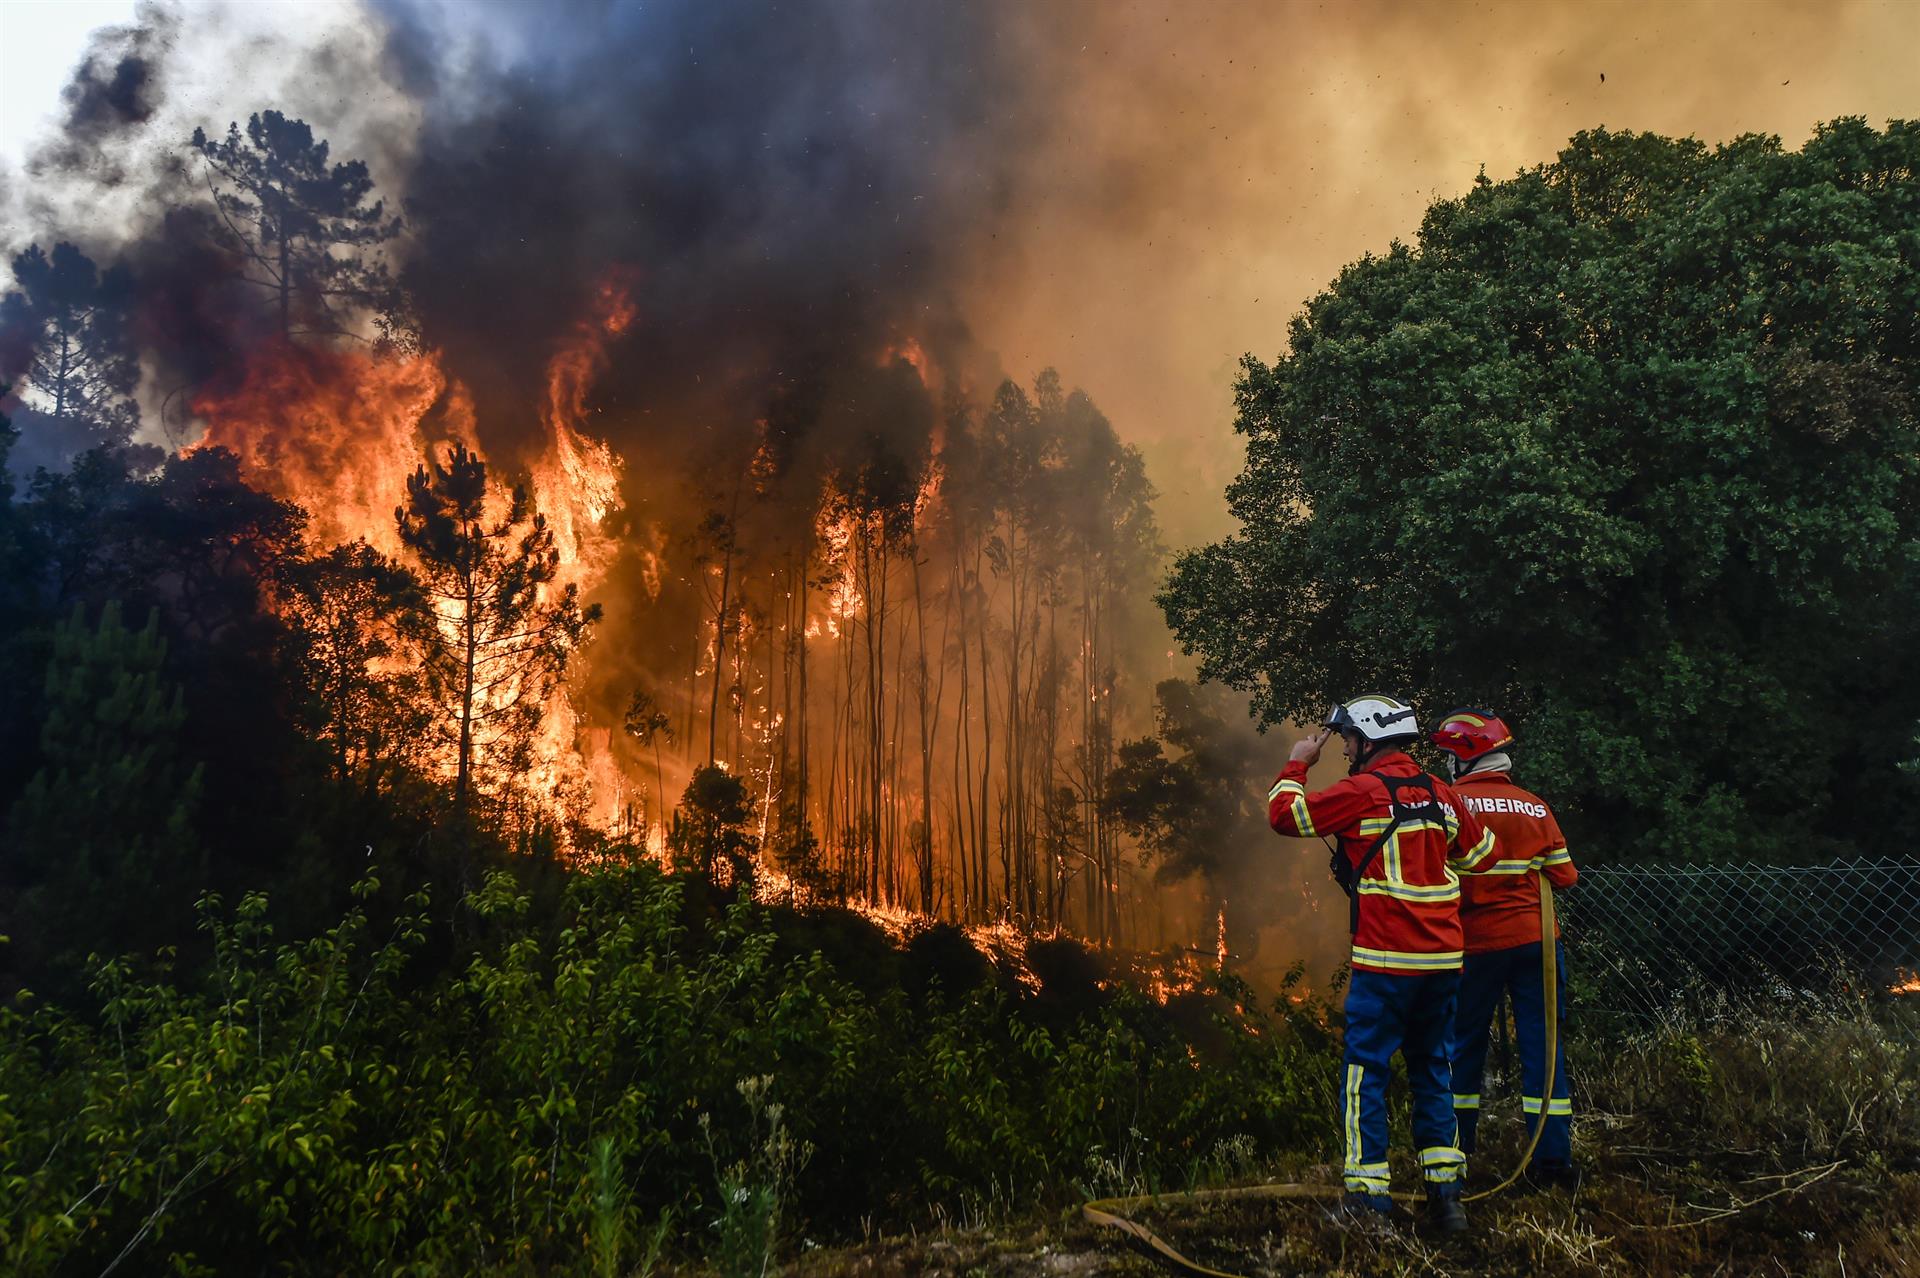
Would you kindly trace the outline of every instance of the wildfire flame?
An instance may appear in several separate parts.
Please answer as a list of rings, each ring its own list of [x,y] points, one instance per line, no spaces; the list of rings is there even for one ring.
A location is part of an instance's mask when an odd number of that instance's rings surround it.
[[[962,930],[977,950],[1011,974],[1023,987],[1037,994],[1043,985],[1026,958],[1029,945],[1038,940],[1051,939],[1059,934],[1027,932],[1003,920],[990,923],[966,926]],[[845,902],[845,908],[870,920],[896,944],[903,944],[918,930],[938,920],[903,906],[855,899]],[[797,899],[796,886],[789,877],[771,866],[762,865],[755,874],[755,898],[763,904],[785,903]]]
[[[546,409],[546,452],[531,465],[531,484],[536,507],[546,515],[560,563],[555,587],[576,586],[584,597],[601,584],[615,549],[605,521],[620,508],[621,460],[606,443],[582,431],[591,384],[606,364],[606,342],[626,330],[636,313],[626,286],[616,279],[601,284],[589,315],[580,321],[549,363]],[[626,780],[614,760],[607,729],[582,734],[579,715],[564,684],[555,690],[547,705],[535,770],[537,784],[555,793],[570,780],[582,782],[588,803],[587,818],[602,829],[610,827],[623,807],[627,789]]]
[[[1896,975],[1899,979],[1889,987],[1889,993],[1896,995],[1920,994],[1920,971],[1905,969],[1896,969]]]
[[[319,547],[359,539],[405,562],[393,514],[417,465],[456,442],[480,456],[474,401],[432,351],[402,357],[274,343],[259,347],[229,376],[195,397],[190,407],[207,428],[193,448],[224,446],[238,454],[250,483],[307,509],[313,541]],[[796,630],[812,638],[859,636],[905,645],[905,631],[889,637],[884,611],[894,513],[865,513],[850,494],[829,494],[813,517],[824,578],[791,616],[738,607],[701,623],[698,645],[686,660],[690,686],[711,679],[730,705],[735,725],[715,762],[736,772],[757,793],[762,843],[787,781],[776,739],[785,717],[771,678],[750,654]],[[560,564],[552,592],[573,588],[588,599],[604,582],[617,550],[613,523],[622,510],[623,460],[592,427],[594,383],[608,368],[609,342],[632,327],[636,308],[617,274],[604,284],[552,352],[539,399],[540,430],[530,451],[500,462],[524,466],[535,507],[546,520]],[[608,727],[588,725],[564,683],[547,701],[521,793],[547,813],[640,839],[643,856],[665,863],[663,816],[673,790],[659,759],[630,779],[619,760],[633,747]],[[1162,1002],[1212,988],[1229,957],[1224,907],[1216,915],[1213,944],[1130,965],[1126,978]],[[1031,942],[1051,934],[1003,920],[964,928],[974,946],[1031,991],[1042,987],[1027,958]],[[900,942],[935,920],[900,903],[896,883],[849,884],[888,899],[840,901]],[[663,523],[623,529],[649,599],[660,599],[672,537]],[[913,792],[893,779],[875,781],[873,803],[909,831],[922,819]],[[946,478],[935,464],[920,477],[910,516],[915,529],[938,523]],[[802,894],[778,869],[762,862],[754,879],[762,900],[797,900]],[[925,381],[932,375],[925,352],[910,340],[884,356],[909,362]],[[774,454],[763,441],[748,475],[756,484],[772,481]],[[721,565],[678,567],[680,586],[702,570],[719,578]],[[1096,659],[1090,641],[1082,641],[1082,662]],[[902,645],[888,673],[905,669]]]
[[[533,493],[537,508],[546,514],[562,564],[562,584],[578,584],[584,593],[602,580],[613,547],[604,525],[608,517],[619,509],[621,459],[603,442],[582,433],[591,383],[606,364],[606,340],[625,331],[634,317],[633,306],[623,287],[605,282],[597,295],[592,313],[579,322],[550,362],[546,406],[547,450],[531,467]]]
[[[225,446],[240,457],[249,482],[308,510],[313,541],[327,546],[362,538],[389,556],[400,550],[392,512],[404,493],[405,480],[432,448],[458,442],[475,449],[472,406],[462,387],[450,390],[436,355],[384,359],[365,352],[311,349],[277,341],[255,351],[236,376],[214,383],[191,400],[191,410],[206,423],[205,435],[182,451]],[[427,416],[444,394],[447,406],[430,428]]]
[[[321,547],[361,538],[388,555],[403,557],[393,515],[409,477],[422,461],[456,442],[479,454],[472,401],[463,386],[449,382],[436,351],[403,358],[275,342],[255,350],[235,376],[210,386],[192,399],[191,410],[206,423],[205,434],[185,451],[222,445],[240,456],[248,481],[307,510],[311,537]],[[621,458],[584,428],[592,382],[604,368],[606,342],[629,327],[636,312],[624,283],[615,277],[601,286],[590,309],[549,361],[542,448],[527,464],[534,504],[547,521],[560,562],[552,590],[573,586],[588,596],[603,580],[615,546],[606,523],[620,508]],[[628,789],[614,760],[607,730],[584,731],[563,686],[548,703],[530,780],[536,792],[552,795],[568,789],[588,798],[587,818],[604,827],[614,824]],[[657,590],[657,550],[650,589]]]
[[[883,351],[880,362],[884,365],[902,359],[911,365],[924,383],[932,386],[930,361],[923,346],[917,338],[906,337],[890,345]]]
[[[864,605],[864,599],[858,586],[855,556],[852,549],[859,522],[852,513],[842,513],[837,517],[824,508],[818,518],[817,532],[827,560],[834,573],[827,593],[825,618],[810,619],[807,632],[811,637],[819,634],[818,624],[823,624],[830,636],[839,637],[842,632],[842,622],[860,612]]]
[[[1146,992],[1156,1001],[1164,1005],[1176,997],[1196,992],[1203,988],[1202,974],[1190,956],[1182,955],[1170,969],[1156,970],[1150,973],[1146,985]]]

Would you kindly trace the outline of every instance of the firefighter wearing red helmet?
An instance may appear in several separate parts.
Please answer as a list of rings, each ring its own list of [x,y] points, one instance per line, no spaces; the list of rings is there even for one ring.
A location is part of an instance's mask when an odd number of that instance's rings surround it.
[[[1514,784],[1509,776],[1512,735],[1500,717],[1482,709],[1461,709],[1446,716],[1430,738],[1445,753],[1452,782],[1466,807],[1497,834],[1498,858],[1464,885],[1460,911],[1466,957],[1455,1023],[1452,1077],[1461,1148],[1470,1153],[1475,1146],[1490,1025],[1503,998],[1511,997],[1522,1072],[1523,1107],[1530,1137],[1537,1122],[1545,1124],[1528,1167],[1529,1177],[1538,1184],[1570,1186],[1578,1182],[1571,1163],[1570,1130],[1571,1105],[1564,1051],[1557,1042],[1551,1096],[1541,1095],[1546,1072],[1546,993],[1543,981],[1539,875],[1558,890],[1573,886],[1578,874],[1553,812],[1542,799]],[[1567,1023],[1564,995],[1556,989],[1558,1036],[1563,1043]],[[1561,971],[1566,969],[1556,930],[1554,942]]]
[[[1412,1094],[1412,1127],[1432,1222],[1445,1233],[1467,1227],[1460,1199],[1465,1156],[1456,1140],[1449,1053],[1464,948],[1458,915],[1460,876],[1492,861],[1496,839],[1446,783],[1423,772],[1402,749],[1420,737],[1412,709],[1392,697],[1367,695],[1334,707],[1320,732],[1297,742],[1268,796],[1270,824],[1283,836],[1334,838],[1333,869],[1350,898],[1351,974],[1345,999],[1346,1031],[1341,1080],[1347,1212],[1360,1219],[1390,1212],[1387,1098],[1392,1056],[1398,1051],[1405,1064]],[[1350,765],[1348,778],[1311,794],[1306,787],[1308,772],[1330,734],[1339,731]]]

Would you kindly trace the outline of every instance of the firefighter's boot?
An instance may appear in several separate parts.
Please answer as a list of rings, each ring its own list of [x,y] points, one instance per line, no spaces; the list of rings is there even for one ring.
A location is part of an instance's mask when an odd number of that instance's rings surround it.
[[[1428,1225],[1437,1233],[1446,1236],[1458,1235],[1468,1229],[1467,1217],[1462,1203],[1459,1183],[1437,1184],[1429,1182],[1427,1192],[1425,1213]]]
[[[1336,1209],[1336,1217],[1349,1228],[1374,1229],[1386,1227],[1390,1224],[1393,1201],[1389,1195],[1348,1191]]]
[[[1526,1177],[1529,1186],[1537,1190],[1565,1192],[1571,1194],[1577,1193],[1583,1185],[1584,1176],[1580,1168],[1572,1165],[1531,1163],[1527,1168]]]

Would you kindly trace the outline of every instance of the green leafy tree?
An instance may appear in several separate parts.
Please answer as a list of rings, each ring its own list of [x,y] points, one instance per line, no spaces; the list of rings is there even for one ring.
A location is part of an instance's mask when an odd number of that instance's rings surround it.
[[[412,655],[430,639],[425,604],[413,574],[363,541],[354,541],[296,565],[289,571],[280,611],[287,624],[288,648],[301,687],[307,691],[304,727],[327,748],[336,777],[343,779],[363,771],[373,783],[383,762],[407,754],[424,726]]]
[[[728,870],[728,881],[736,886],[750,883],[758,839],[751,829],[756,819],[751,797],[743,781],[719,765],[709,764],[696,767],[667,836],[669,853],[676,867],[714,882],[716,869],[723,866]]]
[[[134,481],[127,489],[112,540],[98,551],[109,579],[117,573],[123,593],[150,592],[165,608],[170,628],[190,637],[221,642],[264,621],[264,601],[306,555],[306,513],[297,506],[250,486],[241,474],[238,455],[215,446],[171,458],[150,481]],[[111,502],[110,475],[96,481]]]
[[[1844,847],[1904,849],[1904,819],[1920,793],[1900,770],[1920,708],[1909,652],[1920,613],[1920,435],[1912,412],[1920,361],[1920,125],[1839,120],[1793,153],[1772,138],[1745,137],[1718,148],[1645,134],[1581,133],[1554,162],[1430,207],[1416,242],[1352,264],[1291,325],[1288,352],[1271,366],[1248,356],[1235,395],[1248,463],[1227,494],[1243,531],[1181,557],[1160,601],[1203,674],[1251,691],[1266,722],[1318,715],[1331,697],[1377,686],[1415,697],[1428,716],[1461,702],[1492,703],[1517,724],[1526,775],[1555,802],[1589,855],[1802,856]]]
[[[13,806],[8,822],[10,876],[17,894],[11,932],[26,942],[25,968],[51,963],[69,969],[92,950],[111,955],[137,949],[174,934],[204,873],[193,826],[201,783],[200,769],[182,760],[178,741],[186,716],[182,691],[165,676],[166,645],[159,635],[157,611],[138,632],[123,625],[118,604],[109,603],[91,626],[81,605],[54,630],[46,678],[46,710],[40,733],[41,765]]]
[[[533,510],[526,488],[515,486],[502,502],[491,502],[485,461],[458,445],[449,451],[446,466],[431,460],[408,480],[407,503],[395,510],[400,539],[413,557],[432,624],[423,628],[425,685],[433,710],[433,730],[454,765],[456,808],[468,814],[478,775],[505,786],[525,772],[545,702],[600,613],[598,605],[582,608],[575,585],[554,589],[560,559],[544,517]]]
[[[369,201],[375,186],[364,161],[331,162],[328,142],[315,139],[309,124],[269,109],[250,116],[244,135],[236,122],[218,141],[196,128],[190,144],[204,160],[216,209],[247,261],[246,279],[273,295],[280,336],[290,339],[297,333],[343,334],[350,319],[342,308],[366,308],[392,317],[399,307],[380,247],[400,233],[401,220],[387,217],[383,200]]]
[[[133,396],[139,377],[138,355],[128,330],[130,279],[123,267],[100,272],[93,261],[71,243],[59,242],[50,255],[36,244],[12,258],[11,269],[18,288],[0,299],[0,347],[22,351],[26,360],[19,372],[23,402],[22,423],[29,428],[33,459],[51,465],[63,464],[72,454],[96,447],[126,445],[139,423],[139,412]]]
[[[1239,850],[1268,847],[1270,840],[1261,793],[1245,779],[1261,769],[1260,740],[1241,719],[1237,724],[1228,716],[1231,697],[1220,687],[1171,678],[1156,686],[1156,736],[1122,742],[1107,777],[1101,805],[1103,813],[1139,842],[1163,884],[1200,876],[1215,884]]]

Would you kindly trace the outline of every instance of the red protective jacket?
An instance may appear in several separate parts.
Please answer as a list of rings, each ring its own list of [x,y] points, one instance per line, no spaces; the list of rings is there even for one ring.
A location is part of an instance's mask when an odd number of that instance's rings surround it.
[[[1459,914],[1460,872],[1471,874],[1494,858],[1495,837],[1443,781],[1435,780],[1433,789],[1445,815],[1445,829],[1429,821],[1403,821],[1367,867],[1359,885],[1359,921],[1351,953],[1352,967],[1402,975],[1461,968],[1464,950]],[[1335,837],[1350,866],[1358,866],[1367,849],[1390,824],[1390,803],[1381,776],[1412,777],[1421,771],[1403,751],[1388,751],[1374,758],[1361,771],[1314,794],[1306,791],[1307,764],[1291,760],[1269,792],[1269,820],[1276,832],[1295,837]],[[1402,791],[1402,806],[1424,799],[1424,793]]]
[[[1467,953],[1480,953],[1540,942],[1539,883],[1533,871],[1543,872],[1556,890],[1572,886],[1578,876],[1564,837],[1549,807],[1533,794],[1513,784],[1505,772],[1483,772],[1459,778],[1453,783],[1466,808],[1496,833],[1498,857],[1465,883],[1460,913]]]

